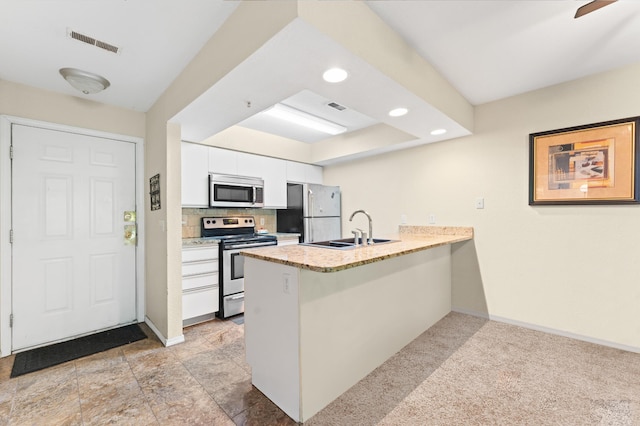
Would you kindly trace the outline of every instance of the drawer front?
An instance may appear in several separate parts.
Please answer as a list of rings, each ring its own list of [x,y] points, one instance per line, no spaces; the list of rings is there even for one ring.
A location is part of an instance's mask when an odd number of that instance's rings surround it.
[[[182,318],[183,320],[203,315],[217,312],[219,309],[218,286],[184,292],[183,295]]]
[[[209,274],[205,274],[183,277],[182,282],[182,291],[191,290],[198,288],[214,286],[219,286],[218,273],[211,273]]]
[[[204,261],[206,260],[219,259],[219,250],[217,245],[209,247],[187,248],[182,248],[182,262]]]
[[[182,277],[188,276],[218,272],[218,260],[210,261],[193,262],[187,263],[182,263]]]
[[[244,293],[239,293],[223,297],[224,309],[224,314],[225,318],[228,317],[239,314],[244,312]]]

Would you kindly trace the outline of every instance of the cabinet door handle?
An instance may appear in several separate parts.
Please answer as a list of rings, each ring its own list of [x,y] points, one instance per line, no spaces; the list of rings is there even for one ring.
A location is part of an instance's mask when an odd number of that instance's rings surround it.
[[[227,297],[228,300],[240,300],[244,299],[244,295],[234,295],[236,296]]]

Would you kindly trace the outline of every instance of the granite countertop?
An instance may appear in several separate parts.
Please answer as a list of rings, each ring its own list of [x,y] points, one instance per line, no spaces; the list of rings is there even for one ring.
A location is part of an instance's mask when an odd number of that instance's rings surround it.
[[[188,247],[211,246],[217,246],[219,242],[217,239],[209,238],[182,238],[182,244],[183,248]]]
[[[387,243],[344,250],[306,246],[302,245],[274,246],[243,250],[242,254],[248,257],[264,260],[318,272],[334,272],[359,266],[444,245],[465,241],[473,239],[473,228],[467,227],[406,226],[402,225],[399,229],[397,241]]]

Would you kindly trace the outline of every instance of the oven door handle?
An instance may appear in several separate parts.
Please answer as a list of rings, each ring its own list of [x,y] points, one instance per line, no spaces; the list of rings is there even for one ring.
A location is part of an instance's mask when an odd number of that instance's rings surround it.
[[[266,243],[268,244],[263,243],[243,244],[234,244],[225,246],[225,250],[237,250],[247,248],[264,246],[277,245],[277,242],[273,243]]]

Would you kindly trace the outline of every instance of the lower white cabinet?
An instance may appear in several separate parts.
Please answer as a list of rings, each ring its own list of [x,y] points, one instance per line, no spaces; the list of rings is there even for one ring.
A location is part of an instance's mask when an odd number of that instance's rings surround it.
[[[218,262],[219,254],[217,245],[203,247],[199,246],[195,247],[183,247],[182,252],[182,315],[183,321],[193,318],[209,314],[213,314],[219,310],[219,289]]]

